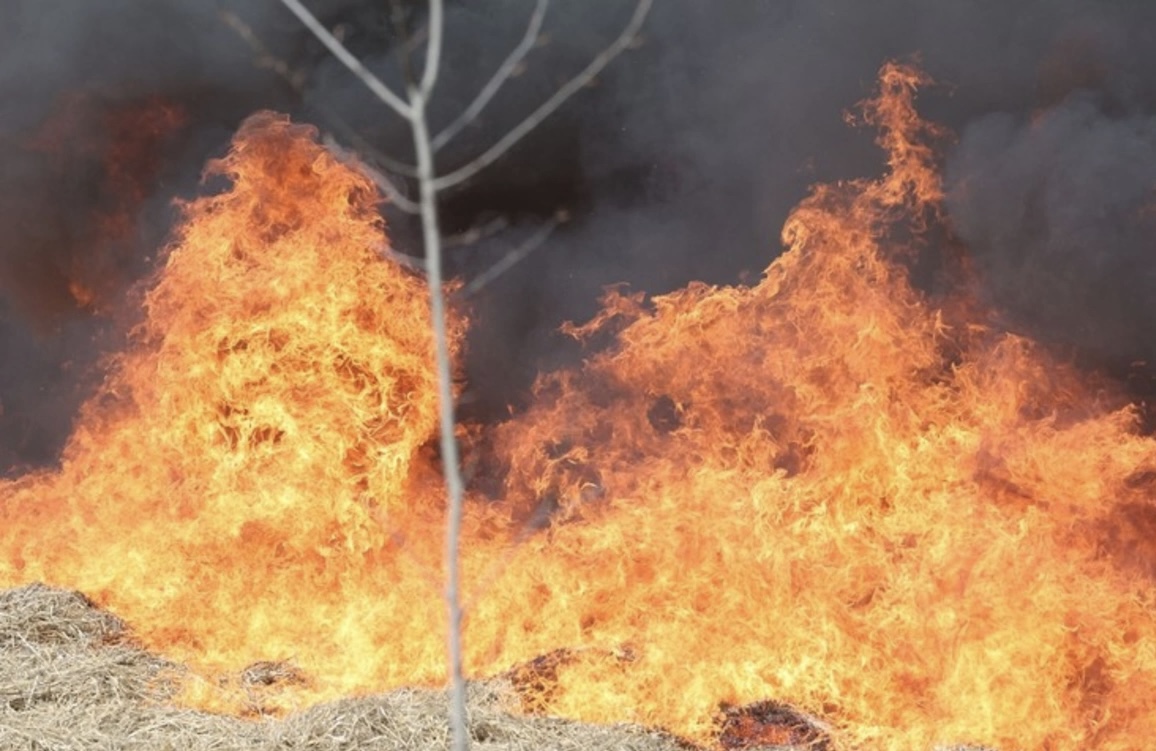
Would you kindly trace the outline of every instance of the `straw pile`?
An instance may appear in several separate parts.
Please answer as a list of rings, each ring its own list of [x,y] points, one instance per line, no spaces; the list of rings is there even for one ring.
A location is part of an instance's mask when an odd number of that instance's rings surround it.
[[[135,646],[126,625],[79,594],[38,585],[0,591],[0,749],[7,751],[378,751],[420,751],[449,748],[445,695],[434,691],[402,690],[379,696],[350,699],[324,705],[284,718],[241,719],[176,708],[168,703],[183,669]],[[509,711],[516,700],[507,683],[492,681],[470,686],[470,728],[474,748],[487,751],[623,749],[629,751],[686,751],[686,745],[659,733],[632,726],[601,727],[548,718],[519,716]]]
[[[185,669],[136,647],[126,624],[76,592],[32,585],[0,592],[0,751],[432,751],[450,748],[444,692],[405,689],[383,695],[342,700],[282,718],[262,716],[246,719],[177,708],[169,702]],[[696,751],[694,746],[662,733],[630,725],[598,726],[516,713],[522,701],[506,679],[471,684],[469,700],[472,747],[478,751]],[[798,746],[761,745],[757,731],[746,740],[728,738],[728,725],[724,725],[719,739],[721,748],[764,751],[830,748],[821,737],[800,738]],[[283,666],[265,663],[248,668],[255,684],[293,677]],[[736,721],[761,711],[783,711],[782,705],[767,703],[734,710],[730,718]],[[991,751],[974,747],[955,747],[935,751]]]

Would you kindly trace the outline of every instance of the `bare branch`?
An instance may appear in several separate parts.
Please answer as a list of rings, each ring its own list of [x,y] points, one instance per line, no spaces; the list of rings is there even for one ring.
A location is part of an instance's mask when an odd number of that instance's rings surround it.
[[[219,18],[250,46],[256,56],[256,65],[275,72],[304,99],[307,94],[302,74],[294,71],[287,62],[275,56],[249,25],[232,11],[221,9],[218,13]],[[354,148],[362,159],[372,161],[390,172],[408,177],[416,177],[416,167],[398,160],[379,150],[367,141],[333,109],[320,102],[310,102],[311,106],[318,111],[335,131]]]
[[[428,28],[422,28],[411,34],[405,24],[405,8],[402,0],[390,0],[392,12],[391,17],[396,35],[403,41],[398,47],[397,56],[404,66],[406,61],[411,59],[415,50],[428,40]]]
[[[393,174],[416,179],[417,171],[415,166],[402,162],[377,149],[329,108],[315,106],[330,122],[336,132],[352,146],[359,157],[364,161],[370,161]]]
[[[537,4],[522,39],[471,103],[454,121],[435,136],[431,142],[435,153],[450,141],[468,125],[472,123],[506,82],[512,77],[526,56],[538,40],[550,0],[537,0]]]
[[[427,102],[433,90],[437,80],[440,63],[442,42],[444,34],[444,0],[429,0],[429,15],[428,34],[429,38],[426,49],[426,58],[420,88],[423,101]]]
[[[390,14],[390,20],[397,43],[393,51],[402,74],[407,94],[410,88],[415,85],[416,79],[414,75],[412,62],[413,52],[419,44],[418,40],[425,37],[427,30],[423,30],[415,34],[411,34],[409,29],[406,4],[403,0],[389,0]]]
[[[336,57],[353,73],[357,76],[371,92],[403,118],[412,119],[413,114],[411,107],[395,94],[375,75],[370,71],[335,37],[325,28],[299,0],[280,0],[314,35]]]
[[[425,274],[426,270],[426,265],[424,259],[401,253],[395,250],[387,243],[383,243],[376,248],[380,255],[416,273]]]
[[[443,238],[443,249],[465,247],[497,234],[508,227],[509,222],[504,216],[498,216],[483,223],[473,226],[461,233]]]
[[[411,214],[420,214],[420,205],[404,195],[398,187],[383,173],[365,163],[354,155],[348,152],[327,133],[322,139],[324,146],[339,159],[352,168],[361,172],[371,178],[386,195],[392,204],[402,211]]]
[[[247,43],[256,55],[256,63],[258,67],[270,69],[276,73],[282,78],[295,90],[299,93],[303,91],[302,79],[301,75],[293,71],[287,62],[275,56],[247,23],[233,12],[225,9],[218,9],[218,17],[238,35],[241,39]]]
[[[622,52],[629,47],[635,38],[650,10],[654,0],[639,0],[631,20],[617,39],[597,56],[582,72],[565,84],[528,117],[512,129],[493,146],[474,160],[454,171],[435,180],[434,188],[438,191],[455,186],[469,179],[498,159],[552,114],[574,94],[588,84]]]
[[[463,297],[470,297],[492,282],[543,245],[556,228],[570,217],[564,212],[560,211],[546,223],[518,246],[504,255],[499,261],[465,285],[458,294]]]

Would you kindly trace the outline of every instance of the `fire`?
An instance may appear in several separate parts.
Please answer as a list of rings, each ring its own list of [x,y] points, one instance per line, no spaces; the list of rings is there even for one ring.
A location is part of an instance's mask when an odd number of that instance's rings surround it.
[[[1108,387],[1052,358],[1033,342],[1001,331],[966,293],[938,301],[915,289],[903,264],[945,231],[930,127],[914,111],[919,72],[888,64],[878,97],[863,108],[891,159],[883,178],[818,187],[792,214],[782,233],[786,249],[754,286],[694,286],[657,298],[609,292],[603,313],[570,333],[612,342],[579,368],[541,376],[532,407],[499,427],[479,427],[505,464],[503,498],[470,498],[462,560],[468,586],[465,640],[471,676],[543,674],[526,707],[579,719],[650,723],[703,742],[718,736],[720,707],[774,700],[824,721],[839,748],[926,749],[965,742],[999,748],[1132,750],[1156,735],[1156,504],[1156,440],[1139,432],[1137,412]],[[82,589],[126,618],[148,644],[205,672],[236,671],[259,660],[292,660],[299,672],[283,694],[289,704],[444,679],[444,621],[439,593],[442,490],[435,458],[425,449],[437,426],[424,284],[378,255],[385,241],[371,184],[317,147],[308,130],[266,114],[247,122],[213,173],[231,178],[230,190],[189,203],[131,349],[113,361],[106,384],[82,413],[59,469],[0,485],[0,582],[50,581]],[[736,713],[728,733],[752,720]],[[459,347],[466,321],[451,324]]]
[[[426,565],[420,548],[399,553],[389,530],[403,528],[422,539],[436,540],[437,508],[418,467],[420,450],[435,428],[437,414],[425,282],[379,259],[385,241],[372,184],[328,155],[305,129],[264,114],[245,124],[228,156],[210,166],[209,174],[231,179],[231,190],[190,203],[159,278],[144,299],[145,319],[134,334],[135,347],[115,359],[102,389],[84,408],[57,472],[21,478],[2,488],[4,581],[46,580],[74,585],[129,617],[148,643],[197,665],[234,667],[264,656],[296,658],[303,672],[336,678],[321,692],[346,692],[381,679],[379,652],[412,631],[439,627],[438,591],[410,569]],[[441,674],[438,656],[414,654],[403,675],[384,673],[388,680],[429,680]],[[405,601],[415,622],[391,633],[378,622],[381,609]],[[453,340],[460,343],[464,320],[452,323]],[[374,603],[383,589],[396,598]]]
[[[1000,748],[1137,748],[1156,730],[1156,626],[1152,606],[1149,487],[1156,443],[1135,433],[1136,415],[1024,340],[951,316],[974,307],[967,299],[937,306],[914,290],[896,257],[910,256],[941,194],[925,127],[912,106],[917,72],[890,65],[881,74],[882,95],[865,109],[892,158],[884,179],[821,187],[792,214],[782,234],[787,249],[755,287],[693,287],[650,301],[611,292],[602,316],[573,332],[581,337],[616,328],[616,346],[591,358],[582,371],[543,377],[534,409],[500,431],[499,452],[509,456],[515,498],[555,497],[565,519],[533,553],[541,617],[504,641],[521,645],[549,624],[568,624],[535,649],[561,644],[630,644],[637,657],[625,671],[604,665],[575,668],[552,705],[561,713],[609,719],[628,705],[639,719],[659,718],[694,735],[706,734],[709,709],[717,703],[781,699],[841,726],[851,746],[915,749],[965,741]],[[471,642],[497,618],[497,610],[471,618]],[[1119,529],[1130,545],[1111,545]]]

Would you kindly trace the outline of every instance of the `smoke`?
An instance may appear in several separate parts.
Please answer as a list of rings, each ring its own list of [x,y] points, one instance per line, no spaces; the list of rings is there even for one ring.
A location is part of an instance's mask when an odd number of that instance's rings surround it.
[[[173,218],[172,197],[195,190],[203,161],[222,147],[238,121],[256,106],[275,106],[286,99],[273,78],[253,65],[250,51],[222,29],[209,3],[185,2],[138,3],[127,0],[80,4],[58,0],[17,0],[0,6],[0,154],[6,169],[0,171],[0,399],[0,469],[53,461],[68,430],[72,415],[99,374],[95,364],[101,354],[116,348],[134,313],[132,286],[150,270]]]
[[[1061,37],[1042,67],[1038,106],[1030,111],[1003,110],[970,121],[949,161],[950,210],[956,231],[966,243],[985,278],[984,288],[992,302],[1004,312],[1010,325],[1066,349],[1091,364],[1122,372],[1141,361],[1156,362],[1156,344],[1150,324],[1156,313],[1156,270],[1151,251],[1156,234],[1156,93],[1146,78],[1151,68],[1151,43],[1121,19],[1071,30]]]
[[[1111,115],[1101,97],[1081,91],[1028,122],[1006,114],[992,115],[968,128],[951,166],[951,211],[958,230],[976,256],[986,277],[986,290],[1016,325],[1101,361],[1126,365],[1128,360],[1149,359],[1155,354],[1150,325],[1156,310],[1156,268],[1152,261],[1152,244],[1156,234],[1156,118],[1141,114]]]
[[[883,61],[915,55],[943,86],[923,96],[922,110],[960,135],[947,157],[951,227],[975,254],[990,300],[1006,312],[1007,325],[1075,350],[1096,364],[1150,357],[1151,265],[1143,255],[1152,220],[1154,78],[1151,74],[1156,8],[1141,1],[1031,0],[1016,3],[823,0],[714,4],[664,0],[655,4],[641,43],[479,179],[444,197],[443,216],[448,232],[459,232],[497,217],[511,228],[498,236],[450,251],[451,273],[478,276],[561,208],[573,217],[544,246],[476,294],[468,362],[470,416],[487,419],[523,401],[534,373],[578,354],[556,332],[559,322],[591,315],[603,286],[620,281],[659,294],[697,279],[719,284],[755,278],[778,252],[778,227],[812,183],[875,174],[880,166],[870,132],[848,129],[842,114],[867,94]],[[80,4],[63,0],[15,0],[0,7],[0,145],[5,165],[0,182],[0,468],[53,461],[103,353],[115,347],[133,311],[133,289],[154,266],[178,196],[194,195],[205,159],[220,153],[236,124],[255,109],[278,108],[334,134],[357,131],[379,152],[411,160],[407,130],[273,0],[115,0]],[[439,156],[444,169],[463,163],[495,140],[615,37],[632,11],[632,3],[551,3],[546,39],[479,120]],[[446,53],[434,113],[435,125],[451,120],[519,39],[533,5],[529,0],[449,3]],[[309,6],[387,81],[397,84],[395,32],[386,3],[366,0],[315,0]],[[222,11],[245,23],[271,59],[285,63],[290,80],[260,62],[258,52],[222,20]],[[389,212],[395,246],[405,253],[419,248],[413,220]],[[167,127],[147,118],[162,105],[176,114]],[[131,159],[109,162],[109,150],[135,143]]]

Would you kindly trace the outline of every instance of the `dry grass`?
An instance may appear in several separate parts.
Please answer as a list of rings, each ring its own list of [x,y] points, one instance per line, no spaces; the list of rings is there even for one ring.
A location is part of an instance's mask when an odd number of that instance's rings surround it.
[[[420,751],[449,748],[446,696],[438,691],[401,690],[380,696],[344,700],[319,706],[283,719],[241,719],[176,708],[167,703],[182,668],[134,647],[126,625],[76,593],[34,585],[0,592],[0,749],[7,751]],[[514,694],[505,683],[495,681],[470,686],[470,730],[475,748],[490,751],[621,749],[625,751],[686,751],[673,738],[632,726],[601,727],[548,718],[519,716],[509,711]]]
[[[378,696],[341,700],[283,718],[242,719],[174,707],[168,702],[184,669],[135,647],[127,625],[80,594],[38,585],[0,591],[0,751],[431,751],[450,748],[447,702],[444,692],[405,689]],[[528,717],[510,711],[522,702],[508,680],[493,680],[469,686],[470,734],[476,751],[694,751],[670,736],[635,726],[597,726],[544,717]],[[296,678],[287,666],[263,662],[249,668],[243,675],[258,684]],[[781,705],[766,703],[736,710],[733,719],[783,709]],[[763,746],[764,751],[829,748],[818,736],[796,746]],[[728,743],[723,727],[723,746],[753,751],[757,743]],[[960,746],[935,751],[992,751]]]

